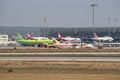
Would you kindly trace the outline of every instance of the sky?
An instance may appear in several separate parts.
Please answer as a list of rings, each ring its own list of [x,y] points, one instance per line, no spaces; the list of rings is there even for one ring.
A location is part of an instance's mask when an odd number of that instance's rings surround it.
[[[90,5],[91,4],[97,4],[97,7],[94,7],[94,23],[95,27],[107,27],[108,25],[108,24],[113,27],[118,26],[120,26],[120,0],[0,0],[0,25],[5,26],[33,26],[37,27],[41,26],[54,27],[92,27],[92,21],[93,17],[92,8]],[[110,17],[110,20],[108,20],[108,17]]]

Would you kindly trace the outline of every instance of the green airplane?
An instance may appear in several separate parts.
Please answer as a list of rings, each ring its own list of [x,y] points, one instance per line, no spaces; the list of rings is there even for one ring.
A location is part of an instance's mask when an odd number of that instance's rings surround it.
[[[19,43],[24,46],[36,46],[34,45],[40,46],[38,45],[43,44],[47,46],[48,45],[52,45],[54,42],[54,40],[26,40],[19,34],[21,33],[16,33],[17,41]]]

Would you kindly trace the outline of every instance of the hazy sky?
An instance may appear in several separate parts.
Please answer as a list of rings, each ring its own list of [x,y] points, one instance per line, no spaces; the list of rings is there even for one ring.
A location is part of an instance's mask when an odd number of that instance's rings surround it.
[[[108,26],[108,17],[110,17],[110,26],[115,26],[115,19],[117,19],[117,26],[120,26],[120,0],[0,0],[0,25],[9,26],[44,26],[44,24],[47,26],[52,27],[88,27],[92,26],[92,7],[90,7],[90,4],[95,3],[97,4],[97,7],[95,7],[95,26],[98,27],[103,27]],[[44,19],[46,19],[46,23],[45,23],[44,22]]]

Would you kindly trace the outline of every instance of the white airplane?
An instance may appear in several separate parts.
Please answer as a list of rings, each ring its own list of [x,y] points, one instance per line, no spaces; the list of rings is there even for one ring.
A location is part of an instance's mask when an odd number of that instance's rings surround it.
[[[62,37],[60,33],[58,31],[58,40],[63,41],[69,41],[76,42],[80,42],[82,40],[79,38],[75,38],[67,36],[69,37]]]
[[[94,38],[92,38],[93,40],[102,41],[113,41],[113,38],[109,36],[100,37],[99,38],[95,32],[94,34]]]
[[[69,43],[65,42],[61,43],[55,39],[53,39],[54,41],[53,46],[55,46],[57,48],[81,48],[79,47],[86,48],[93,48],[95,47],[91,44],[83,43]]]
[[[66,42],[62,43],[58,42],[60,41],[54,40],[53,46],[55,46],[57,48],[80,48],[81,45],[72,43],[64,43]]]
[[[46,37],[32,37],[28,32],[27,34],[27,39],[32,40],[48,40],[48,38]]]

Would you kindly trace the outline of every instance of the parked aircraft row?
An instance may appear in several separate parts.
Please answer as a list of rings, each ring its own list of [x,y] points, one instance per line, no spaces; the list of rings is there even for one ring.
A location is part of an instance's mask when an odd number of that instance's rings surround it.
[[[34,37],[29,34],[31,33],[26,33],[27,37],[26,35],[27,39],[24,39],[20,33],[16,33],[16,37],[17,39],[16,40],[20,45],[25,46],[35,46],[42,47],[40,46],[44,47],[42,46],[47,47],[49,46],[50,47],[65,48],[78,48],[82,47],[87,48],[87,47],[92,48],[94,48],[93,44],[84,43],[84,41],[82,41],[82,43],[80,38],[68,37],[62,37],[62,36],[58,31],[58,35],[57,33],[58,37],[56,38],[50,39],[46,37]],[[113,38],[108,36],[106,37],[98,37],[96,33],[94,33],[94,37],[90,39],[97,41],[112,41],[113,39]]]
[[[66,37],[62,37],[60,33],[58,33],[58,38],[54,39],[56,38],[52,39],[49,39],[45,37],[39,37],[41,38],[36,37],[32,37],[31,35],[27,33],[27,40],[24,39],[20,34],[21,33],[17,33],[16,35],[17,39],[17,42],[24,46],[35,46],[35,45],[39,46],[43,46],[43,45],[47,47],[47,46],[61,48],[80,48],[81,46],[84,47],[93,47],[93,45],[92,44],[82,43],[81,44],[81,39],[80,38],[76,38],[68,37],[70,38]]]
[[[91,38],[92,40],[101,41],[110,41],[110,42],[114,40],[113,38],[109,36],[100,37],[99,38],[95,32],[94,31],[93,36],[95,37]],[[60,33],[58,33],[58,40],[63,41],[71,41],[78,42],[82,40],[79,38],[66,37],[62,37]]]

